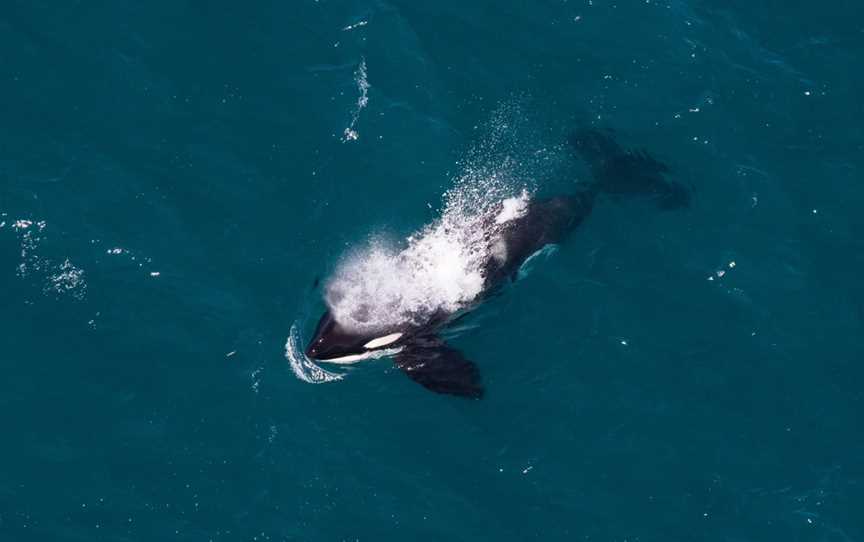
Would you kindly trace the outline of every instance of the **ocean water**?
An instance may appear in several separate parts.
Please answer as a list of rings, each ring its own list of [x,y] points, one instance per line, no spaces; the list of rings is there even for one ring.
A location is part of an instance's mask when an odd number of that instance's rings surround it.
[[[0,377],[0,541],[306,541],[353,540],[851,541],[864,539],[864,285],[864,189],[862,185],[864,10],[860,2],[838,0],[822,4],[697,0],[446,1],[60,2],[6,0],[0,10]],[[643,199],[602,198],[587,221],[552,254],[536,259],[526,277],[484,305],[451,343],[479,366],[487,393],[481,401],[433,394],[410,381],[385,358],[321,372],[298,352],[324,306],[321,292],[345,255],[377,238],[397,243],[440,215],[444,194],[465,180],[551,194],[566,192],[590,175],[563,142],[578,125],[613,130],[622,145],[647,150],[693,191],[689,208],[663,212]]]

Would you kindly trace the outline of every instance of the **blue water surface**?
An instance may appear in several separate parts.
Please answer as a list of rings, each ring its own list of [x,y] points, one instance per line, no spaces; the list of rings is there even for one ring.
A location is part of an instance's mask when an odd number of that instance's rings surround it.
[[[850,541],[864,539],[864,285],[864,189],[862,185],[864,9],[859,1],[839,0],[820,4],[738,0],[344,1],[5,1],[0,12],[0,288],[0,541],[306,541],[353,540]],[[647,149],[694,191],[689,209],[662,212],[646,201],[603,199],[576,234],[516,285],[484,306],[472,329],[453,341],[482,371],[486,397],[475,402],[429,393],[382,360],[356,366],[337,382],[311,385],[294,375],[284,348],[295,322],[306,334],[323,307],[314,279],[325,279],[345,251],[377,232],[402,237],[434,218],[446,191],[503,118],[508,147],[530,164],[524,174],[548,193],[562,192],[587,174],[562,143],[573,126],[613,129],[623,145]],[[548,161],[529,161],[531,149],[541,149]]]

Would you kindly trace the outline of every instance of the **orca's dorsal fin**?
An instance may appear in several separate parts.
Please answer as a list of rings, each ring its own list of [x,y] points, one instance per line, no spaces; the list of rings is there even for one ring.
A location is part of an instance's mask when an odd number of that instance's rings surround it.
[[[449,346],[443,340],[437,339],[430,341],[425,341],[421,344],[409,344],[394,357],[394,362],[407,376],[427,389],[439,393],[474,399],[482,398],[484,392],[479,371],[475,364],[468,360],[457,350]]]

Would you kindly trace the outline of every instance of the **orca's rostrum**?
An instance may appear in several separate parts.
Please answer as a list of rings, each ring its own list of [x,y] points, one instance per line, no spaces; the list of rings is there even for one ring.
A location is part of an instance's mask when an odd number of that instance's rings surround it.
[[[498,199],[487,205],[475,205],[473,199],[483,199],[483,192],[475,189],[464,195],[457,221],[445,211],[440,221],[410,239],[407,247],[396,253],[373,253],[361,262],[349,263],[329,283],[326,298],[328,310],[322,315],[305,352],[308,357],[322,362],[350,363],[369,358],[389,357],[414,381],[435,392],[480,399],[484,392],[478,367],[441,338],[445,328],[517,276],[520,266],[544,247],[559,243],[589,215],[598,196],[651,195],[662,208],[679,208],[689,204],[689,191],[682,185],[665,178],[669,168],[646,153],[622,148],[607,132],[585,128],[569,136],[569,145],[588,165],[592,180],[579,184],[575,193],[534,200],[524,193],[520,196]]]

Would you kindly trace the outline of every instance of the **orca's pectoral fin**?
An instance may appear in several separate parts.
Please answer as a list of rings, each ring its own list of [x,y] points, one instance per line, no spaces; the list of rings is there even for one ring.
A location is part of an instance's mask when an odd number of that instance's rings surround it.
[[[423,345],[409,345],[394,357],[395,364],[410,378],[424,387],[437,393],[454,395],[461,397],[478,399],[482,397],[484,392],[481,384],[480,373],[475,364],[468,360],[458,351],[448,346],[442,341],[437,341],[433,344]]]

